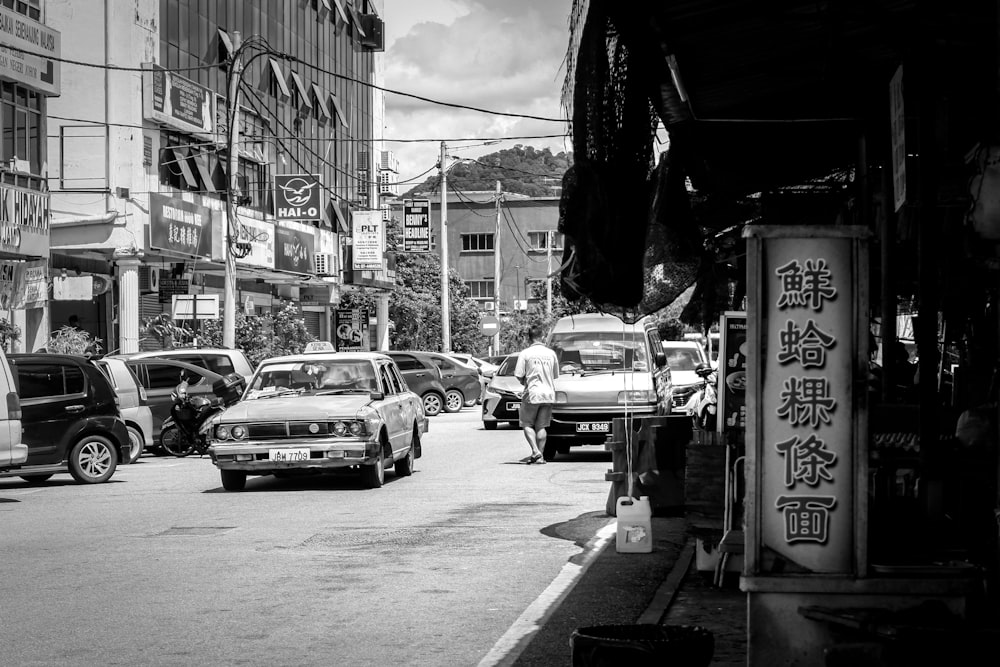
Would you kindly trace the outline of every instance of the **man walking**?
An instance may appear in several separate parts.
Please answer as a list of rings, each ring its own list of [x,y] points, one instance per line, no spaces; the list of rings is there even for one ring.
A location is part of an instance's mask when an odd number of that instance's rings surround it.
[[[556,354],[542,342],[544,332],[541,326],[536,324],[529,327],[527,334],[531,344],[519,353],[514,375],[525,388],[520,404],[519,415],[520,424],[531,450],[527,463],[546,463],[543,455],[546,438],[546,430],[551,423],[552,405],[555,400],[554,379],[558,377],[558,360]]]

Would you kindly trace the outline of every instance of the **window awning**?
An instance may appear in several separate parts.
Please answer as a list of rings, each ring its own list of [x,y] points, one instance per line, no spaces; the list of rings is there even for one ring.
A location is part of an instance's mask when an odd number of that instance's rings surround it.
[[[349,124],[347,120],[343,110],[338,99],[335,94],[331,93],[329,97],[334,107],[336,114],[339,119],[341,123],[345,128],[349,128]]]
[[[360,37],[365,37],[366,33],[362,25],[362,23],[354,2],[352,1],[348,6],[348,8],[354,23],[356,31]]]
[[[320,21],[321,20],[325,19],[326,15],[332,11],[332,8],[330,4],[330,0],[320,0],[317,6],[318,17]]]
[[[327,207],[332,210],[331,220],[335,220],[339,233],[350,234],[350,229],[346,219],[335,197],[331,196]]]
[[[188,147],[176,146],[166,148],[167,161],[177,166],[188,186],[193,189],[198,189],[198,181],[188,161]],[[175,170],[171,169],[172,173]]]
[[[209,167],[209,163],[208,156],[203,151],[196,149],[191,149],[191,156],[196,166],[198,173],[202,180],[204,191],[216,193],[216,189],[212,179],[211,171]]]
[[[322,88],[320,88],[318,84],[312,82],[311,86],[312,96],[316,106],[315,107],[319,112],[321,121],[329,120],[331,116],[329,108],[326,102],[326,96]]]
[[[232,58],[235,50],[233,43],[227,32],[223,28],[218,28],[217,31],[220,47],[220,56],[224,56],[227,61]]]
[[[265,71],[265,82],[268,76],[272,77],[279,90],[279,95],[282,101],[286,101],[291,97],[291,93],[288,87],[279,63],[273,58],[268,58],[268,67]],[[264,87],[269,89],[269,86]]]
[[[291,71],[289,77],[295,88],[298,101],[297,107],[300,110],[312,109],[312,103],[309,98],[309,94],[303,82],[300,77],[295,71]]]
[[[332,0],[336,8],[342,22],[346,24],[349,20],[343,6],[343,0]],[[335,19],[335,14],[331,17]]]

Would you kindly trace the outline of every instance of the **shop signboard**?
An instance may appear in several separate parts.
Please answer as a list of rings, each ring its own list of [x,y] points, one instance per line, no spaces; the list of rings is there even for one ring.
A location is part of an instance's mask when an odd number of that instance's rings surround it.
[[[47,96],[60,96],[60,79],[61,33],[45,25],[11,9],[0,6],[0,77],[20,83]]]
[[[746,371],[748,346],[747,341],[747,320],[745,312],[727,311],[720,317],[720,346],[718,358],[718,408],[717,431],[729,434],[729,442],[742,442],[746,426]]]
[[[313,174],[276,174],[274,178],[274,197],[275,219],[279,221],[319,221],[321,217],[321,188],[319,175]]]
[[[0,262],[0,311],[38,307],[48,300],[47,277],[47,260],[25,261],[27,262],[9,261]]]
[[[193,294],[189,295],[175,294],[172,298],[172,319],[177,320],[215,320],[220,318],[219,299],[219,294]]]
[[[273,269],[275,265],[275,224],[255,219],[241,217],[238,232],[238,242],[250,244],[248,254],[242,257],[237,257],[237,264]]]
[[[404,252],[410,252],[425,253],[430,252],[430,199],[406,199],[404,203]]]
[[[337,351],[366,351],[368,347],[367,342],[369,338],[369,314],[367,309],[351,308],[347,309],[336,309],[335,314],[335,339]]]
[[[305,274],[314,273],[315,236],[313,228],[306,225],[295,225],[295,223],[285,223],[275,226],[275,269]]]
[[[206,258],[210,258],[212,250],[212,213],[211,209],[184,200],[155,193],[150,193],[150,246],[167,252]]]
[[[50,209],[50,197],[48,193],[6,185],[0,185],[0,250],[25,256],[42,257],[49,257]]]
[[[143,102],[144,118],[182,131],[198,135],[206,135],[214,132],[214,115],[212,108],[214,101],[214,91],[180,75],[152,63],[143,63]]]
[[[352,216],[352,229],[353,271],[370,270],[377,271],[382,269],[385,250],[385,225],[381,218],[381,211],[353,211]]]
[[[753,227],[748,228],[748,282],[755,291],[749,297],[748,348],[759,352],[748,359],[747,469],[753,473],[748,483],[748,515],[753,522],[747,533],[747,571],[752,574],[856,574],[865,540],[861,510],[865,499],[866,416],[863,397],[865,365],[862,336],[867,336],[866,230],[854,227]],[[720,368],[728,362],[720,355]]]

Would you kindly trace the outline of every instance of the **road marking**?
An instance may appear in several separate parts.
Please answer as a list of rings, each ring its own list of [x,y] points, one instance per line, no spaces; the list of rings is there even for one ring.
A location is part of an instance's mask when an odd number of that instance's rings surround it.
[[[524,611],[479,663],[478,667],[498,667],[512,665],[527,645],[534,634],[540,629],[569,593],[580,578],[617,532],[617,521],[611,521],[597,532],[595,536],[585,545],[583,556],[578,563],[570,562],[566,563],[551,584]]]

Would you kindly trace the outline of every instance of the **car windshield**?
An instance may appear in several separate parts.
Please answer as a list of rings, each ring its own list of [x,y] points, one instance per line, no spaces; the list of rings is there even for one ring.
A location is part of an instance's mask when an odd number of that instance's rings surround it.
[[[562,333],[553,333],[548,344],[556,352],[560,365],[560,372],[588,372],[634,370],[641,371],[649,369],[644,342],[644,334],[639,332],[594,332],[575,331]]]
[[[694,371],[698,363],[704,362],[697,351],[691,348],[685,348],[664,346],[664,350],[669,368],[673,371]]]
[[[319,395],[341,393],[366,393],[377,390],[377,382],[373,366],[370,362],[361,360],[311,360],[307,361],[275,363],[264,365],[253,379],[246,396],[247,400],[280,395]]]
[[[518,355],[510,355],[504,360],[495,374],[495,376],[506,376],[513,377],[517,363]]]

